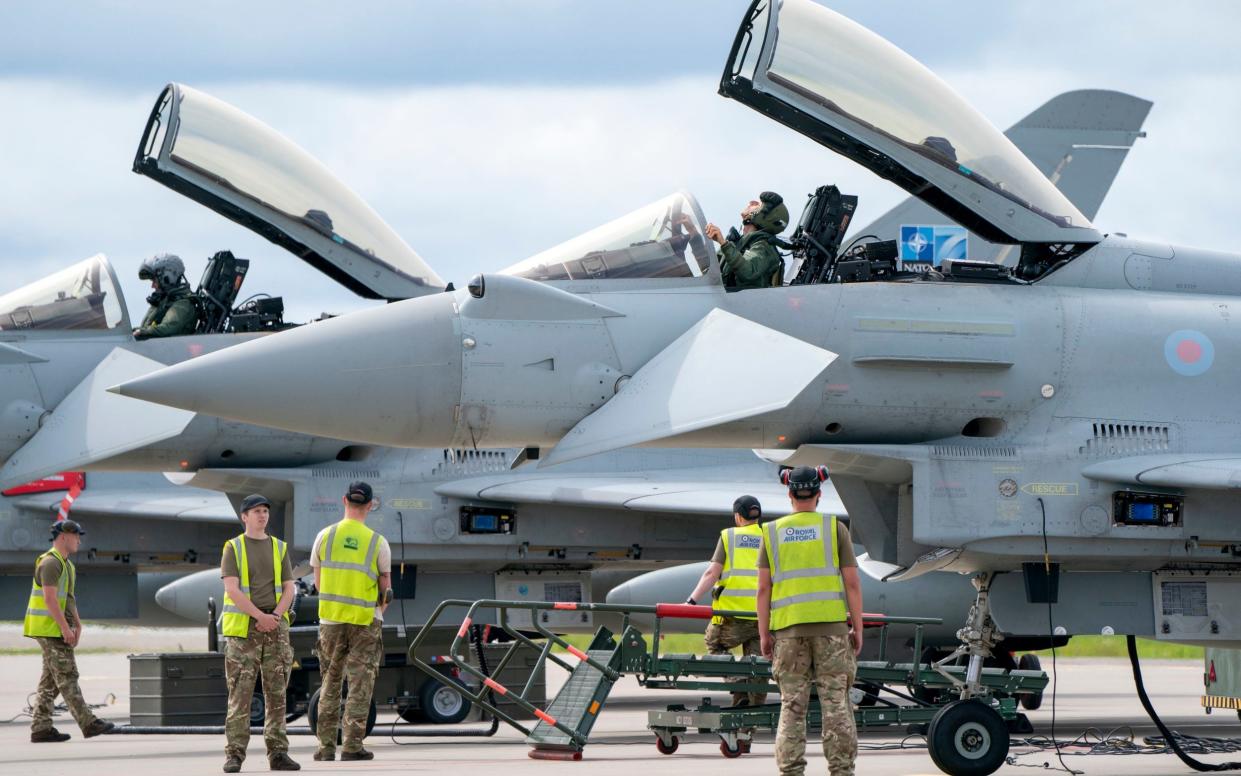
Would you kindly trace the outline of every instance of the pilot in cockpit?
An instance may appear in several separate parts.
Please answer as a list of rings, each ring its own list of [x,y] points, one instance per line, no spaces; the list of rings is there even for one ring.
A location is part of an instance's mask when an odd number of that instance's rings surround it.
[[[143,261],[138,274],[140,279],[151,281],[153,293],[147,297],[149,308],[140,327],[133,331],[135,339],[141,339],[186,335],[194,332],[197,324],[198,312],[193,293],[184,275],[184,264],[178,256],[170,254],[159,254]]]
[[[734,241],[725,238],[714,222],[707,225],[705,235],[719,245],[718,256],[725,286],[738,289],[762,288],[782,285],[782,259],[772,242],[789,224],[789,212],[780,195],[773,192],[762,192],[757,200],[752,200],[741,212],[743,226],[740,239]]]

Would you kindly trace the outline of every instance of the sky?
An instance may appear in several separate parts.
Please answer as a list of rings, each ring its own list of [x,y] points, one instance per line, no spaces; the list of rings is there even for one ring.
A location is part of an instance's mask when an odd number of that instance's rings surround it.
[[[866,223],[903,199],[905,192],[716,92],[719,75],[748,0],[561,0],[418,2],[305,2],[178,4],[116,0],[108,2],[9,4],[0,36],[0,257],[5,292],[96,253],[106,253],[121,277],[132,317],[141,317],[147,288],[135,276],[141,259],[163,251],[181,255],[195,281],[211,253],[225,248],[253,261],[244,292],[283,295],[292,321],[369,305],[278,247],[129,169],[144,123],[164,83],[183,82],[233,104],[300,144],[366,200],[443,278],[461,286],[477,271],[494,271],[681,188],[695,193],[710,220],[735,225],[738,210],[761,190],[779,191],[793,204],[826,182],[862,197],[856,223]],[[896,0],[881,3],[844,0],[827,4],[899,45],[940,75],[998,127],[1007,127],[1059,92],[1081,88],[1117,88],[1156,103],[1095,224],[1101,231],[1232,251],[1233,208],[1241,164],[1232,145],[1241,113],[1241,61],[1233,54],[1241,4],[1226,2],[1153,3]]]

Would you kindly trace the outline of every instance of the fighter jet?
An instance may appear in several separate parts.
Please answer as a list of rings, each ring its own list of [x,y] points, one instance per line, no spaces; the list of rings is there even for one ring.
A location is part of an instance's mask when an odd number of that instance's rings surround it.
[[[939,78],[881,37],[808,0],[752,4],[729,54],[719,91],[892,181],[988,243],[1010,247],[1010,265],[946,258],[937,271],[901,272],[891,245],[861,244],[846,252],[799,250],[820,264],[804,283],[730,293],[709,255],[704,262],[679,214],[701,221],[688,199],[672,198],[500,273],[477,277],[462,290],[392,304],[215,353],[118,386],[120,394],[274,427],[395,445],[541,448],[544,467],[628,446],[745,447],[787,451],[786,463],[828,464],[858,540],[900,580],[941,569],[977,573],[980,590],[966,635],[971,662],[986,654],[997,628],[1018,632],[1056,600],[1056,625],[1073,634],[1104,630],[1181,641],[1241,644],[1241,623],[1232,615],[1241,539],[1233,490],[1241,472],[1232,432],[1230,312],[1241,296],[1233,255],[1102,234],[1016,147]],[[281,378],[239,392],[225,376],[259,363]],[[334,353],[334,370],[324,375],[319,353]],[[839,227],[842,212],[827,212],[828,225]]]
[[[400,556],[418,568],[422,603],[465,589],[494,596],[493,575],[507,568],[500,587],[540,591],[542,583],[513,570],[553,568],[575,595],[600,597],[608,591],[610,567],[641,569],[698,559],[707,551],[739,488],[784,501],[773,481],[775,468],[746,453],[623,453],[583,462],[577,470],[533,473],[522,450],[482,451],[459,449],[401,451],[278,432],[196,416],[178,433],[156,429],[149,412],[101,404],[117,399],[98,390],[106,380],[93,373],[74,389],[84,367],[111,354],[173,361],[232,344],[253,334],[212,330],[176,340],[136,342],[128,336],[125,307],[110,266],[101,256],[78,268],[7,296],[16,314],[40,318],[37,326],[14,327],[39,351],[56,354],[29,373],[52,413],[46,430],[19,450],[7,470],[10,479],[73,463],[92,470],[87,502],[110,490],[127,491],[132,486],[104,469],[185,470],[182,480],[239,497],[260,489],[276,501],[276,530],[304,554],[318,529],[335,518],[341,482],[352,476],[372,478],[381,496],[375,523],[405,549]],[[428,275],[381,220],[301,150],[241,112],[191,89],[172,85],[163,91],[146,125],[135,169],[219,211],[307,259],[362,295],[395,298],[426,286],[409,279]],[[1010,129],[1089,210],[1098,207],[1151,105],[1129,95],[1091,90],[1060,95]],[[223,539],[236,527],[226,501],[215,506],[223,521],[208,535],[169,505],[200,497],[190,491],[173,501],[161,494],[173,486],[159,476],[142,484],[150,498],[125,497],[97,523],[101,550],[82,557],[84,571],[106,571],[118,585],[131,585],[141,557],[179,555],[213,566]],[[308,201],[337,203],[327,212],[354,212],[356,234],[369,234],[409,269],[404,280],[379,264],[367,267],[375,252],[352,250],[361,238],[324,240],[324,216],[286,219],[274,194],[253,188],[265,184],[200,157],[205,128],[237,124],[228,137],[245,139],[268,155],[256,168],[296,177],[280,190]],[[157,600],[194,621],[201,621],[208,596],[218,599],[219,573],[210,569],[170,585]],[[9,570],[24,584],[28,553],[39,546],[46,512],[12,514],[0,542],[15,558]],[[54,289],[90,289],[86,300],[113,316],[108,335],[87,337],[58,312],[75,296]],[[163,549],[157,552],[147,543],[134,543],[132,555],[103,534],[123,534],[133,526],[138,518]],[[895,236],[900,225],[890,213],[863,231]],[[71,416],[75,403],[47,401],[66,392],[77,397],[84,433]],[[138,604],[120,588],[109,598],[127,612]],[[41,292],[54,301],[35,317],[31,303]],[[908,203],[900,208],[908,220],[931,220]],[[1101,156],[1102,163],[1081,164],[1083,153]],[[823,508],[844,512],[830,494]],[[412,623],[419,615],[421,603],[405,611]],[[584,523],[592,526],[588,542],[578,536]],[[486,528],[483,519],[511,520]]]

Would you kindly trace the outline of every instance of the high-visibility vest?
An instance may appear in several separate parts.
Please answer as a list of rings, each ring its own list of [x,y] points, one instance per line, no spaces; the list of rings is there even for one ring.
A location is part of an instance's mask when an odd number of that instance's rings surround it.
[[[848,620],[843,579],[839,570],[839,550],[835,516],[825,516],[815,512],[798,512],[766,524],[764,545],[772,580],[769,628],[774,631],[802,623],[842,622]]]
[[[64,557],[53,547],[36,559],[33,583],[23,624],[23,635],[30,637],[63,637],[60,628],[48,609],[43,594],[43,589],[38,579],[38,567],[46,557],[55,557],[61,564],[61,571],[57,585],[57,596],[59,609],[63,614],[66,610],[68,597],[74,593],[76,574],[74,565]]]
[[[380,535],[360,521],[345,518],[331,527],[318,548],[320,575],[319,598],[319,619],[341,623],[368,625],[373,621],[378,595],[378,550]]]
[[[762,527],[758,523],[721,530],[721,539],[725,552],[725,557],[720,581],[724,589],[712,605],[715,611],[737,611],[756,612],[758,581],[758,561],[762,546]],[[711,620],[716,624],[723,622],[723,617],[716,615]],[[735,619],[756,620],[756,616],[740,616]]]
[[[226,590],[223,600],[223,613],[221,617],[221,635],[228,637],[248,638],[252,617],[241,610],[231,599]],[[249,598],[251,591],[250,576],[246,551],[245,533],[227,541],[225,547],[232,545],[239,573],[241,592]],[[282,597],[282,572],[283,560],[287,552],[287,544],[274,537],[270,537],[272,544],[272,554],[274,573],[275,598],[278,605]],[[283,616],[286,622],[290,621],[287,610]]]

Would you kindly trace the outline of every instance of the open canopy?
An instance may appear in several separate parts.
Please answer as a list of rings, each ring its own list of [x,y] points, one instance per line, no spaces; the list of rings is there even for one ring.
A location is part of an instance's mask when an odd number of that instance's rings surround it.
[[[1006,243],[1093,243],[1102,239],[1084,215],[1000,132],[936,75],[886,40],[846,18],[809,0],[755,0],[741,26],[721,83],[721,93],[753,107],[889,179],[988,241]]]
[[[365,298],[396,300],[442,291],[445,283],[361,198],[336,178],[327,168],[287,138],[237,108],[187,86],[172,83],[163,90],[149,119],[134,163],[134,171],[150,177],[241,224],[290,251]]]

